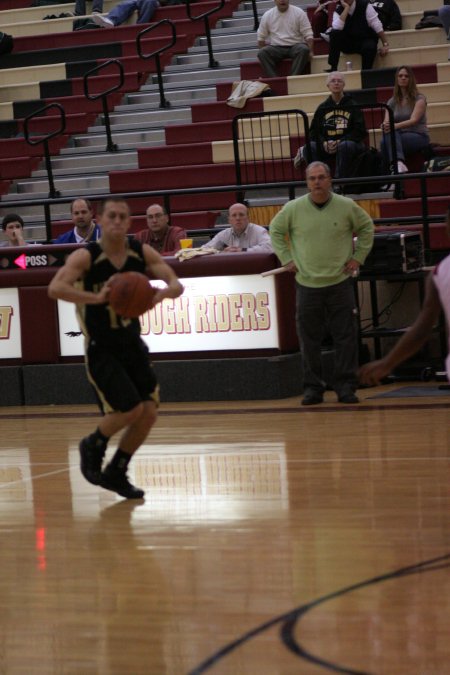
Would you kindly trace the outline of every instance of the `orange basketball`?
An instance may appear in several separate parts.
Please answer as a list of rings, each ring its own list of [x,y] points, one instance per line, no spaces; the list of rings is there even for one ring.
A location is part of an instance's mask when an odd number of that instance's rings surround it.
[[[120,273],[112,280],[109,298],[109,304],[116,313],[126,318],[136,318],[152,308],[154,297],[156,291],[151,285],[146,275],[137,272],[132,271],[128,272]]]

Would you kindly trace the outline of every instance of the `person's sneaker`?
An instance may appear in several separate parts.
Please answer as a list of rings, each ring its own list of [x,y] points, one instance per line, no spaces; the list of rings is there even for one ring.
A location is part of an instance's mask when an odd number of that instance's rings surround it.
[[[306,392],[301,402],[301,405],[306,406],[315,405],[319,404],[323,402],[323,395],[319,392],[311,391],[307,391],[309,392]]]
[[[114,23],[107,17],[100,14],[92,13],[91,17],[93,22],[100,27],[107,28],[112,28],[114,27]]]
[[[79,446],[80,458],[80,471],[87,481],[95,485],[99,485],[101,482],[101,475],[102,463],[105,452],[105,449],[94,448],[87,438],[83,438],[80,442]]]
[[[338,401],[341,403],[348,404],[355,404],[359,403],[359,398],[353,393],[348,393],[338,397]]]
[[[331,30],[332,29],[327,29],[327,31],[320,33],[320,37],[327,42],[331,41],[330,40],[329,34]]]
[[[142,499],[146,493],[143,490],[132,485],[128,479],[126,472],[121,471],[108,465],[102,473],[101,476],[101,486],[107,489],[118,493],[119,495],[128,499]]]
[[[408,168],[402,160],[398,160],[397,165],[398,174],[399,173],[406,173],[409,171]]]

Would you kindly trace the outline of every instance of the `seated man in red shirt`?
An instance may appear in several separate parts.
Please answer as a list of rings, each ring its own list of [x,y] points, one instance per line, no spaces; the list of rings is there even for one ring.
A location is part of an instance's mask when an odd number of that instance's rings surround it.
[[[181,248],[180,240],[186,238],[186,231],[180,227],[169,225],[169,217],[164,207],[158,204],[152,204],[147,208],[146,215],[148,228],[138,232],[133,236],[142,243],[146,243],[150,245],[162,255],[172,255]]]

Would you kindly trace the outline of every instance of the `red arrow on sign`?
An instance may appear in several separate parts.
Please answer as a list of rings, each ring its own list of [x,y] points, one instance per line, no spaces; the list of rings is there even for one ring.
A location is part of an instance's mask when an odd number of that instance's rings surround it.
[[[14,262],[15,264],[22,269],[26,269],[26,257],[24,253],[14,260]]]

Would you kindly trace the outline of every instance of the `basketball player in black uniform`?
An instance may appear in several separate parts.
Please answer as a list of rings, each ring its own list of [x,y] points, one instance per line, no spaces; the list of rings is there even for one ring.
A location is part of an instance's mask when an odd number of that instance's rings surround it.
[[[99,485],[129,499],[141,499],[144,495],[144,491],[132,485],[127,478],[127,469],[130,459],[148,435],[157,418],[158,398],[158,384],[149,360],[148,349],[140,337],[139,319],[125,319],[114,312],[108,303],[109,281],[113,275],[127,271],[148,272],[155,278],[163,280],[167,285],[155,292],[154,305],[166,298],[176,298],[183,292],[183,288],[174,272],[151,246],[126,238],[130,223],[128,204],[121,198],[107,198],[103,204],[100,215],[101,239],[73,252],[51,281],[48,291],[51,298],[76,303],[79,323],[85,337],[87,377],[94,387],[103,415],[95,432],[80,441],[80,465],[83,476],[92,484]],[[110,437],[122,430],[118,449],[102,472],[102,463]]]

